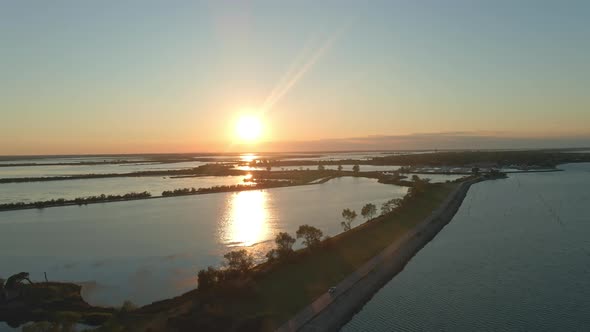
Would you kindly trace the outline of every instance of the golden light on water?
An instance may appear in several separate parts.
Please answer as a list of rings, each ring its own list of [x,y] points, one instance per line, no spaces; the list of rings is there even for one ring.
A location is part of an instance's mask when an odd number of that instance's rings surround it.
[[[247,154],[243,154],[240,156],[240,160],[243,162],[245,162],[249,163],[259,157],[256,154],[248,153]]]
[[[229,207],[229,211],[224,224],[222,232],[222,242],[234,246],[250,246],[254,244],[268,239],[270,230],[268,225],[269,217],[267,207],[268,193],[263,191],[243,191],[235,193],[230,196]]]

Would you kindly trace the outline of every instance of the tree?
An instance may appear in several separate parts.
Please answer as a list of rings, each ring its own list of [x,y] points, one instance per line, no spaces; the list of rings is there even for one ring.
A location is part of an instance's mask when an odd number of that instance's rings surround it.
[[[235,272],[239,274],[246,274],[250,268],[254,267],[254,259],[252,255],[245,249],[240,249],[242,250],[232,251],[227,253],[223,256],[226,260],[225,264],[228,268],[228,271]]]
[[[359,164],[355,164],[353,167],[353,172],[358,173],[360,171],[360,167]]]
[[[392,199],[384,203],[383,204],[381,208],[381,214],[384,215],[390,213],[397,208],[402,205],[403,200],[399,198],[395,198],[397,199]]]
[[[218,283],[220,278],[220,271],[210,266],[206,269],[207,270],[203,269],[198,272],[198,289],[202,291],[211,289],[215,287]]]
[[[272,169],[272,166],[271,165],[267,165],[266,169],[269,173]]]
[[[265,257],[266,257],[268,262],[273,262],[280,259],[280,255],[278,250],[276,249],[272,249],[266,253]]]
[[[417,177],[414,179],[413,177],[413,183],[411,187],[410,187],[408,191],[408,195],[409,197],[413,197],[417,194],[421,193],[425,190],[427,185],[429,184],[430,180],[429,178],[421,179]]]
[[[342,226],[345,232],[351,229],[351,225],[354,220],[355,218],[356,220],[357,215],[356,211],[352,210],[351,210],[347,208],[342,211],[342,217],[346,220],[342,222],[341,223]]]
[[[318,171],[323,171],[325,170],[325,166],[323,164],[319,164],[318,167]]]
[[[368,203],[361,209],[361,215],[368,220],[373,218],[377,212],[376,206],[374,204]]]
[[[306,247],[311,248],[318,246],[321,241],[322,235],[323,237],[323,232],[317,228],[306,224],[300,226],[296,233],[296,238],[304,238],[303,243]]]
[[[277,234],[275,238],[275,242],[277,246],[277,250],[279,257],[283,257],[287,256],[293,252],[292,246],[293,246],[296,241],[293,237],[289,234],[285,232],[281,232]]]
[[[338,165],[338,168],[337,168],[339,172],[342,172],[343,168],[343,166],[342,165]]]
[[[29,284],[33,284],[33,283],[29,278],[29,273],[25,272],[20,272],[20,273],[10,276],[6,281],[4,288],[8,290],[16,289],[24,283],[22,282],[26,280]]]
[[[412,180],[413,182],[417,182],[421,180],[420,179],[419,176],[414,174],[413,176],[412,174]]]
[[[471,171],[472,171],[473,174],[479,174],[480,170],[478,167],[473,167]]]

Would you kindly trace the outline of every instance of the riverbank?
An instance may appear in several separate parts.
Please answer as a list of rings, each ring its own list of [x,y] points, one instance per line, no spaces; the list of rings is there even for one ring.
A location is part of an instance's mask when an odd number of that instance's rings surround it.
[[[431,213],[431,215],[400,238],[395,241],[378,255],[368,261],[361,267],[339,283],[333,293],[326,292],[280,327],[277,331],[336,331],[349,321],[380,288],[404,268],[408,261],[438,233],[452,218],[460,206],[471,185],[482,180],[480,177],[463,183],[452,191],[443,204]]]

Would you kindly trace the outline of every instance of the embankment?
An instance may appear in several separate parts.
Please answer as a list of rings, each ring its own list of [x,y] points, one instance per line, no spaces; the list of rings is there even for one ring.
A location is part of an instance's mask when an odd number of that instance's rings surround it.
[[[277,331],[337,331],[352,318],[377,291],[402,270],[412,257],[433,238],[445,225],[451,221],[466,195],[471,185],[482,180],[480,177],[463,183],[449,195],[447,199],[427,218],[404,236],[390,245],[379,254],[367,262],[363,266],[339,283],[333,293],[326,292],[280,327]]]

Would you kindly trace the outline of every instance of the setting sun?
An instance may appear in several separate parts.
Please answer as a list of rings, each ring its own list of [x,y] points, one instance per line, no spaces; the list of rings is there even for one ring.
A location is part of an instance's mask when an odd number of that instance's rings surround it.
[[[262,124],[259,118],[255,116],[250,115],[246,115],[240,117],[237,122],[236,127],[236,133],[238,138],[243,141],[251,142],[256,140],[261,137],[262,131]]]

